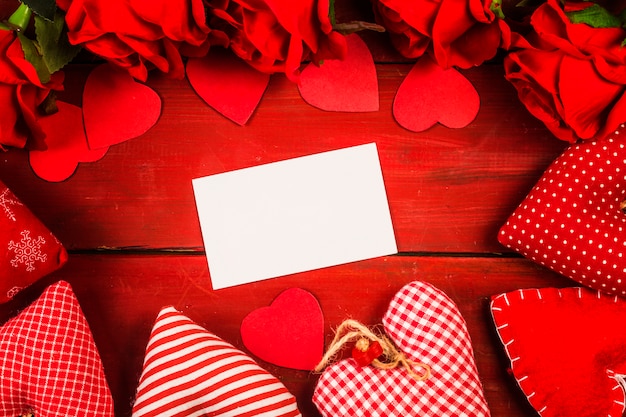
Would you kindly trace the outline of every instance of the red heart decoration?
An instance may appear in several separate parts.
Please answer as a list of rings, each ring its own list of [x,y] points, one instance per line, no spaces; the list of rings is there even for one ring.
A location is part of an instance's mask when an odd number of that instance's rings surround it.
[[[406,129],[416,132],[420,132],[428,129],[438,123],[450,128],[461,128],[466,126],[474,120],[480,108],[480,98],[474,87],[466,78],[453,68],[443,69],[428,56],[423,56],[415,65],[403,81],[396,94],[393,105],[393,113],[397,122]]]
[[[302,370],[313,370],[323,356],[324,330],[323,315],[317,299],[310,293],[298,288],[292,288],[283,292],[274,300],[270,306],[257,309],[244,318],[241,327],[241,334],[244,345],[256,356],[265,361],[283,367]]]
[[[612,417],[621,417],[624,411],[624,390],[626,379],[626,333],[622,331],[626,318],[626,300],[608,296],[586,288],[571,288],[559,289],[548,288],[544,289],[527,289],[493,296],[491,307],[494,322],[511,363],[512,373],[530,403],[542,417],[572,416],[587,417],[607,416]]]
[[[155,125],[161,113],[161,100],[157,93],[146,85],[136,82],[127,72],[108,64],[97,66],[89,75],[83,91],[83,115],[87,138],[90,148],[95,149],[111,146],[142,135]]]
[[[328,60],[320,65],[310,64],[302,71],[298,87],[302,98],[309,104],[322,110],[348,112],[370,112],[379,110],[379,98],[377,74],[373,58],[365,42],[356,34],[346,36],[347,48],[347,54],[345,60]]]
[[[240,125],[245,125],[257,107],[269,83],[270,75],[257,71],[235,55],[226,51],[218,49],[212,49],[208,55],[202,58],[189,58],[186,68],[188,80],[195,91],[207,104],[226,117]]]
[[[339,361],[326,368],[319,380],[314,392],[313,402],[324,417],[350,417],[364,414],[362,410],[376,410],[376,415],[392,417],[490,416],[475,365],[470,339],[465,322],[454,303],[444,293],[430,285],[422,282],[412,282],[404,287],[396,294],[383,318],[383,326],[387,334],[409,360],[427,365],[431,368],[431,377],[419,382],[403,368],[384,370],[369,366],[362,367],[352,358]]]
[[[604,292],[626,295],[626,216],[619,207],[626,197],[624,164],[626,160],[626,139],[618,130],[613,137],[600,142],[588,142],[570,146],[555,160],[501,229],[498,238],[501,243],[531,259],[584,285]]]
[[[161,310],[153,327],[146,351],[143,368],[131,417],[198,416],[227,417],[242,416],[301,417],[295,399],[280,381],[263,369],[248,356],[233,346],[195,323],[172,307],[166,307]]]
[[[80,162],[94,162],[102,158],[109,151],[107,147],[93,150],[89,148],[83,126],[82,111],[79,107],[63,102],[57,101],[58,112],[40,119],[40,123],[46,134],[45,141],[48,149],[42,150],[29,150],[29,161],[33,170],[40,178],[53,182],[63,181],[72,175]]]
[[[40,298],[0,328],[0,403],[3,417],[21,416],[31,413],[38,417],[78,416],[93,417],[114,417],[113,402],[99,355],[86,319],[68,282],[61,281],[47,288]]]

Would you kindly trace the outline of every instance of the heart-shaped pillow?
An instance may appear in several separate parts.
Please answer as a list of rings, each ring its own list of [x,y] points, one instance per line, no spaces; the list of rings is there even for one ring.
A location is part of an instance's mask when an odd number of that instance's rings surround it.
[[[431,373],[430,377],[421,381],[414,379],[404,367],[385,370],[369,366],[361,366],[353,359],[345,359],[328,366],[321,376],[315,389],[313,401],[324,417],[349,417],[369,415],[377,415],[389,417],[425,417],[490,416],[475,365],[470,339],[465,322],[453,301],[442,292],[430,285],[422,282],[413,282],[403,287],[395,296],[383,318],[383,326],[387,334],[408,359],[429,366]]]
[[[247,416],[266,415],[274,417],[300,416],[295,399],[280,381],[263,369],[249,357],[228,343],[198,325],[172,307],[165,307],[160,312],[153,327],[147,347],[142,372],[132,413],[132,417],[181,416]]]
[[[587,142],[570,146],[553,162],[524,200],[501,228],[498,238],[501,243],[534,261],[594,289],[613,294],[626,295],[626,215],[619,206],[626,197],[626,136],[618,131],[611,137],[599,142]]]
[[[60,268],[67,260],[67,253],[63,246],[50,231],[13,193],[7,186],[0,181],[0,303],[6,302],[15,296],[15,294],[40,278]]]
[[[622,417],[624,410],[624,390],[626,379],[626,332],[621,331],[626,321],[626,300],[585,288],[578,287],[561,289],[549,288],[520,290],[495,296],[491,303],[491,310],[496,328],[510,360],[512,373],[530,403],[542,417],[572,416],[583,417]]]
[[[99,355],[86,319],[69,284],[62,281],[51,286],[32,304],[0,328],[0,417],[12,417],[31,414],[37,417],[114,417],[113,402],[105,377]]]

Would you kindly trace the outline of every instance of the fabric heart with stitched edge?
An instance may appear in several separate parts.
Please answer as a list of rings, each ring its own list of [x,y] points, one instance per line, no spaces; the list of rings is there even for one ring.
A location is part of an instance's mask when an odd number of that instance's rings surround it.
[[[568,147],[548,168],[538,182],[501,228],[498,237],[501,243],[530,259],[591,288],[613,294],[626,295],[626,214],[622,211],[621,204],[626,198],[626,132],[623,125],[612,136],[602,141],[581,143]]]
[[[258,416],[287,417],[300,416],[295,399],[280,381],[263,369],[245,354],[217,336],[209,332],[172,307],[165,307],[160,312],[153,327],[147,347],[142,372],[132,413],[132,417],[195,416],[231,417]]]
[[[385,370],[369,366],[361,366],[353,359],[344,359],[331,365],[325,369],[315,388],[313,401],[324,417],[349,417],[371,415],[391,417],[425,417],[490,416],[485,400],[474,359],[472,346],[465,322],[453,301],[441,291],[426,283],[415,281],[404,286],[393,298],[383,318],[383,326],[386,333],[409,360],[426,365],[430,368],[430,377],[421,381],[412,377],[406,369],[401,367]]]
[[[542,417],[622,417],[624,410],[624,389],[626,381],[626,332],[620,331],[626,321],[626,300],[615,296],[611,296],[586,288],[577,287],[560,289],[550,288],[520,290],[494,296],[490,305],[495,326],[510,360],[512,374],[530,403]]]
[[[48,148],[41,150],[29,150],[29,161],[32,169],[40,178],[52,182],[59,182],[68,178],[74,173],[81,162],[94,162],[102,158],[108,152],[108,147],[96,149],[90,149],[88,145],[84,130],[82,110],[77,106],[67,103],[57,101],[58,112],[52,115],[41,118],[40,124],[46,133],[45,141]]]
[[[253,114],[264,94],[270,80],[270,75],[256,70],[230,52],[217,49],[213,49],[206,57],[189,59],[186,66],[187,77],[194,91],[210,106],[224,116],[240,125],[245,125]]]
[[[320,65],[308,64],[301,74],[298,87],[302,98],[309,104],[322,110],[348,112],[371,112],[379,110],[379,96],[377,74],[373,58],[365,42],[356,34],[345,36],[348,48],[345,60],[328,60]]]
[[[113,402],[105,377],[102,364],[88,324],[68,282],[60,281],[46,289],[36,301],[0,328],[0,417],[12,417],[32,414],[37,417],[114,417]]]
[[[0,181],[0,249],[0,304],[9,301],[20,291],[44,276],[62,267],[68,259],[67,251],[53,234],[15,195],[9,188]]]
[[[157,93],[149,87],[136,81],[126,72],[109,64],[103,64],[92,70],[87,79],[83,92],[83,117],[88,142],[91,149],[97,149],[111,146],[137,137],[145,133],[155,125],[161,113],[161,100]]]
[[[423,56],[415,64],[400,86],[396,94],[393,105],[393,113],[396,120],[401,126],[411,131],[418,132],[424,131],[439,123],[450,128],[461,128],[466,126],[474,120],[480,108],[480,97],[471,82],[454,68],[444,69],[428,56]]]
[[[311,293],[299,288],[292,288],[281,293],[272,303],[269,307],[263,307],[252,312],[244,318],[240,330],[243,342],[247,349],[262,360],[280,366],[294,369],[307,370],[313,370],[323,356],[324,332],[324,323],[322,311],[317,300]]]

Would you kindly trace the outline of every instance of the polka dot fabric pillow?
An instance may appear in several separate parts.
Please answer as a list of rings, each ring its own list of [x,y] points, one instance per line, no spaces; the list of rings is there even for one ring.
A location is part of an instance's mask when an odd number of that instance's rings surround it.
[[[595,142],[588,142],[571,146],[554,161],[525,199],[514,212],[499,232],[499,241],[504,245],[539,263],[584,285],[606,293],[626,296],[626,214],[622,211],[621,204],[626,198],[626,131],[623,126],[606,140]]]

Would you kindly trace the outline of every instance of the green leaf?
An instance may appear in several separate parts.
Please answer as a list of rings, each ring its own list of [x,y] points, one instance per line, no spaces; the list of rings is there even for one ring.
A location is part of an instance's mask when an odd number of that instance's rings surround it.
[[[336,23],[336,17],[335,4],[335,0],[330,0],[329,3],[329,18],[332,26],[333,24],[333,27]]]
[[[32,64],[36,71],[40,80],[44,84],[51,80],[50,79],[51,74],[48,68],[43,59],[38,47],[34,41],[28,38],[23,34],[18,32],[17,35],[20,42],[26,59]]]
[[[65,25],[64,16],[63,12],[57,12],[53,21],[47,20],[39,16],[35,16],[35,30],[37,42],[44,61],[50,73],[54,73],[62,68],[72,60],[77,55],[81,48],[70,44],[67,35],[67,29]]]
[[[57,9],[55,0],[22,0],[22,2],[32,9],[34,13],[48,20],[52,21],[55,17],[55,13]]]
[[[609,11],[597,4],[593,4],[593,5],[583,10],[568,12],[566,14],[572,23],[584,23],[595,28],[611,28],[622,27],[623,23],[620,18],[610,13]]]

